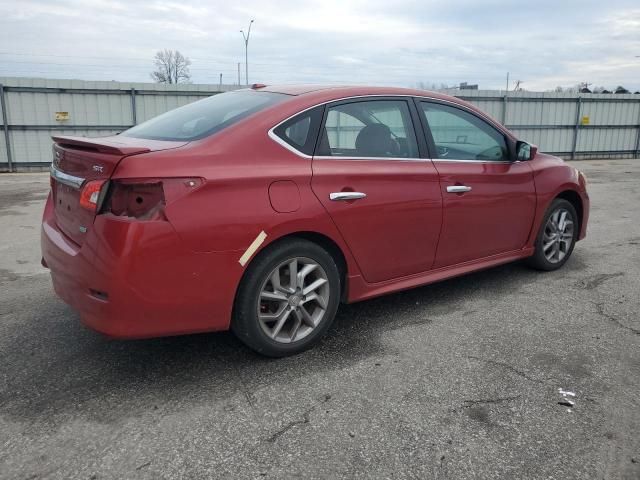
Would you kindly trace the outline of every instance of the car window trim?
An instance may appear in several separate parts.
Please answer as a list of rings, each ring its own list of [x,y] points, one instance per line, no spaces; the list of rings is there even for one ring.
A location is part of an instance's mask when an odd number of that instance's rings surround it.
[[[316,133],[314,152],[317,146],[317,142],[320,135],[320,131],[322,127],[322,122],[324,118],[327,102],[322,102],[311,106],[297,112],[284,119],[269,129],[267,133],[271,139],[285,148],[303,158],[308,159],[312,159],[314,155],[308,155],[291,145],[276,134],[275,130],[292,119],[309,111],[319,107],[323,108],[321,119],[320,127]]]
[[[349,160],[372,161],[378,160],[387,161],[419,161],[423,162],[428,159],[423,158],[418,139],[419,130],[416,126],[414,117],[412,113],[412,102],[410,96],[394,95],[366,95],[341,99],[335,99],[326,103],[316,141],[316,147],[314,150],[314,159],[323,160]],[[329,111],[333,107],[355,103],[366,102],[369,101],[398,101],[406,104],[409,114],[410,127],[413,131],[414,136],[418,150],[418,157],[379,157],[357,156],[338,156],[316,155],[320,141],[321,134],[325,124]]]
[[[280,135],[276,131],[298,117],[305,118],[305,114],[318,108],[320,119],[315,123],[313,117],[315,113],[309,113],[310,122],[308,135],[312,136],[304,143],[310,142],[312,143],[314,152],[321,127],[324,116],[324,105],[320,105],[305,109],[283,121],[269,130],[269,136],[276,141],[295,153],[309,157],[310,157],[307,153],[303,152]]]
[[[418,157],[413,158],[401,157],[375,157],[353,156],[331,156],[317,155],[312,157],[315,160],[337,160],[360,161],[388,161],[390,160],[396,162],[425,162],[431,159]]]
[[[305,159],[322,158],[318,156],[308,155],[296,149],[277,136],[273,131],[284,123],[296,116],[316,107],[324,106],[323,121],[328,105],[345,101],[372,98],[397,98],[408,99],[410,111],[412,102],[419,122],[418,121],[419,128],[415,124],[415,119],[411,116],[414,123],[414,130],[417,135],[419,129],[426,136],[426,130],[423,124],[423,116],[419,114],[418,107],[415,102],[425,101],[445,104],[458,108],[486,122],[505,136],[511,154],[513,154],[512,149],[512,144],[515,145],[515,140],[505,127],[496,122],[490,117],[484,114],[476,112],[456,102],[425,95],[403,94],[364,94],[344,97],[320,102],[305,108],[289,116],[270,128],[267,133],[271,139],[293,153]],[[419,150],[421,157],[416,159],[403,159],[406,160],[428,160],[437,161],[442,159],[434,158],[431,152],[431,148],[423,137],[422,141],[426,143],[423,153],[420,147],[421,139],[417,138]],[[477,163],[485,162],[490,163],[504,163],[507,161],[477,160],[470,160]],[[384,159],[387,157],[347,157],[351,159],[361,159],[368,160],[373,158],[380,159]],[[321,127],[316,139],[316,148],[320,135]],[[336,159],[341,157],[325,157],[322,159]],[[396,157],[391,157],[396,160],[402,160]]]

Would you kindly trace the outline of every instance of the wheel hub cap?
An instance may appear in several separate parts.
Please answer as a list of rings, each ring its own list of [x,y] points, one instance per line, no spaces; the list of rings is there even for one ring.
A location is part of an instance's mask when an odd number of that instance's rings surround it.
[[[557,263],[563,260],[568,253],[572,245],[574,238],[574,226],[573,217],[569,211],[563,208],[559,208],[552,213],[545,226],[542,241],[542,247],[545,258],[551,263]]]
[[[288,302],[291,307],[296,308],[300,303],[302,299],[299,295],[293,295],[289,297]]]
[[[283,262],[272,271],[264,282],[258,295],[258,318],[259,324],[265,334],[273,340],[280,343],[290,343],[299,341],[311,333],[324,319],[329,300],[329,283],[327,275],[323,268],[314,260],[304,257],[296,257]]]

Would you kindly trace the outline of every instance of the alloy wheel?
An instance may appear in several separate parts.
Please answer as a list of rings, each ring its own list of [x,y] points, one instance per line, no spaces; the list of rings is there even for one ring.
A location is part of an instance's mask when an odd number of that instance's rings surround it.
[[[258,301],[258,321],[264,333],[273,340],[280,343],[290,343],[298,341],[306,337],[321,323],[325,316],[329,302],[330,289],[327,274],[319,264],[310,258],[302,257],[295,257],[280,263],[269,275],[260,289]]]
[[[546,223],[542,240],[542,250],[547,261],[554,264],[563,260],[570,250],[574,239],[574,224],[572,215],[566,208],[557,208],[551,215]]]

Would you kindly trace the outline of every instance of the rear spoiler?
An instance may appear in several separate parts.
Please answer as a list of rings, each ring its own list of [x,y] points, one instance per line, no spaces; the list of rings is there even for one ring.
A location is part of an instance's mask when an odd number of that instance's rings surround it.
[[[115,141],[111,137],[105,138],[93,138],[70,136],[52,136],[54,142],[62,146],[67,146],[73,148],[88,149],[103,153],[122,155],[130,155],[150,152],[152,150],[149,147],[129,145]]]

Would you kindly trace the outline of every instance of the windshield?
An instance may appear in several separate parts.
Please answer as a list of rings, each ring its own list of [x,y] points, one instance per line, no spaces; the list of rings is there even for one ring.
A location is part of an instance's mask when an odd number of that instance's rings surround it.
[[[190,141],[203,138],[219,131],[233,124],[250,115],[286,99],[287,95],[269,92],[259,92],[243,90],[217,94],[207,98],[167,112],[121,133],[123,136],[156,140],[179,141]]]

